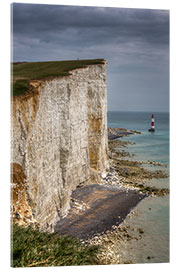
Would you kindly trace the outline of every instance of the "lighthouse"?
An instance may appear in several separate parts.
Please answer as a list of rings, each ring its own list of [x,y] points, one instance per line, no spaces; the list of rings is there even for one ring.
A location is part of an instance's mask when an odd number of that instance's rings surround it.
[[[151,127],[148,131],[150,132],[154,132],[155,131],[154,118],[154,114],[152,114]]]

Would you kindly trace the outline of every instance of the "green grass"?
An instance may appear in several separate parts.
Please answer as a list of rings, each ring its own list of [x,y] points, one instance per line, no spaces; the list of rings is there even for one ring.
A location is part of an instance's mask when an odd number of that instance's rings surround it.
[[[12,89],[13,87],[12,95],[15,96],[20,95],[26,92],[27,91],[29,86],[28,81],[32,79],[40,79],[49,78],[68,75],[70,70],[71,70],[84,67],[88,65],[100,64],[104,62],[104,60],[102,59],[91,59],[89,60],[82,60],[60,61],[38,62],[31,62],[13,63],[12,66],[13,82]]]
[[[29,227],[27,228],[20,227],[16,225],[13,225],[12,236],[12,267],[22,267],[59,266],[64,266],[87,265],[93,265],[98,264],[98,259],[97,261],[96,255],[98,252],[98,246],[90,246],[82,244],[79,240],[69,237],[63,237],[56,234],[52,234],[44,233],[40,232]]]
[[[29,88],[29,85],[28,80],[19,80],[15,81],[12,87],[13,90],[12,95],[14,96],[18,96],[23,94],[26,93]]]

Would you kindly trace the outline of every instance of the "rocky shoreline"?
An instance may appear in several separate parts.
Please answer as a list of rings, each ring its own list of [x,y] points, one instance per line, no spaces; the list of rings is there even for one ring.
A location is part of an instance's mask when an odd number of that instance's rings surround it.
[[[149,161],[138,161],[124,160],[123,157],[132,157],[128,152],[123,150],[123,148],[126,148],[128,144],[133,144],[129,141],[123,141],[111,139],[109,142],[109,156],[111,165],[109,174],[105,177],[102,180],[103,185],[118,185],[122,188],[126,188],[128,190],[134,189],[138,190],[139,194],[146,194],[149,198],[154,196],[158,197],[164,196],[169,194],[169,189],[164,189],[153,187],[148,186],[148,181],[154,178],[157,179],[163,178],[167,178],[169,176],[161,170],[150,171],[140,166],[146,164],[159,167],[166,167],[166,165],[158,162],[147,160]],[[127,244],[131,246],[144,237],[145,233],[144,229],[140,227],[132,227],[128,222],[129,219],[133,219],[133,217],[137,215],[136,210],[132,209],[123,222],[117,225],[114,225],[111,230],[107,230],[105,234],[96,236],[89,240],[88,244],[97,245],[101,247],[101,253],[98,255],[103,264],[130,264],[134,262],[130,259],[124,259],[128,256],[122,256],[122,253],[126,253]],[[144,259],[147,263],[152,261],[154,257],[149,255]],[[117,249],[117,245],[121,247],[121,252]],[[114,134],[116,133],[116,129],[113,130]],[[123,135],[127,137],[127,134]],[[151,208],[148,209],[151,211]]]
[[[123,149],[129,144],[133,142],[125,142],[114,139],[138,133],[135,131],[130,133],[124,129],[112,129],[108,129],[110,137],[115,136],[111,139],[109,139],[109,156],[110,168],[108,173],[102,176],[101,182],[95,185],[91,185],[80,188],[73,192],[72,199],[71,210],[68,216],[57,224],[56,231],[61,234],[68,234],[80,238],[83,243],[86,243],[100,246],[101,252],[97,255],[102,264],[113,264],[132,263],[132,261],[123,259],[120,252],[117,251],[117,245],[121,245],[125,248],[127,243],[135,242],[141,239],[145,233],[143,228],[135,228],[127,224],[126,225],[126,220],[133,218],[136,212],[133,208],[143,199],[147,197],[162,196],[169,194],[169,189],[161,189],[148,186],[148,181],[154,178],[166,178],[169,176],[161,170],[150,171],[142,167],[143,164],[149,164],[153,166],[162,167],[167,165],[150,161],[138,161],[124,160],[123,157],[131,157],[129,153]],[[151,256],[147,256],[147,263],[151,260]]]
[[[122,128],[108,128],[108,140],[113,140],[121,137],[130,135],[135,134],[141,134],[141,132],[137,131],[130,130]]]

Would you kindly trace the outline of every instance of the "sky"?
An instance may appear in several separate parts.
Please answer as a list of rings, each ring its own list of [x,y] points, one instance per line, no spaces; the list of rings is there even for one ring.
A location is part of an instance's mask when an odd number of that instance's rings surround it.
[[[12,35],[13,61],[51,61],[79,59],[88,59],[103,58],[107,60],[107,88],[108,110],[125,111],[147,111],[152,112],[165,111],[169,111],[169,10],[126,8],[94,7],[56,5],[24,4],[14,3],[12,7]]]

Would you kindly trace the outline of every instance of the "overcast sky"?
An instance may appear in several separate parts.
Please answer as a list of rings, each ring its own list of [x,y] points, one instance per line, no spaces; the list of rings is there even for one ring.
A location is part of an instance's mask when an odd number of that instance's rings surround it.
[[[87,7],[73,6],[26,4],[13,4],[12,8],[13,22],[13,61],[39,61],[60,60],[104,58],[108,63],[107,76],[108,106],[108,110],[135,111],[150,111],[152,112],[169,110],[169,12],[165,10],[114,8]]]

